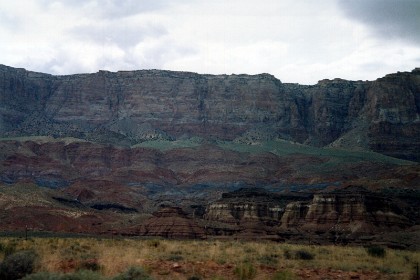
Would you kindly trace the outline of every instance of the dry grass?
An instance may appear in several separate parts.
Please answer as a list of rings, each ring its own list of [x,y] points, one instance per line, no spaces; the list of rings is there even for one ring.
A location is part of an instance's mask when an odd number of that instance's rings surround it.
[[[287,270],[296,273],[305,269],[334,270],[348,272],[377,272],[385,277],[381,279],[410,279],[414,265],[420,261],[420,252],[414,252],[386,249],[386,258],[377,258],[369,256],[365,248],[359,247],[325,246],[311,246],[264,242],[220,241],[188,241],[166,240],[124,239],[64,238],[35,238],[27,240],[15,238],[1,238],[0,243],[0,259],[4,254],[5,248],[13,247],[17,250],[26,249],[33,249],[40,255],[40,266],[37,270],[55,272],[70,272],[75,270],[79,261],[94,260],[100,265],[102,274],[106,276],[113,276],[125,270],[131,266],[144,266],[158,279],[186,279],[197,272],[201,272],[201,279],[222,279],[235,279],[234,268],[243,263],[250,263],[257,269],[265,268],[263,276],[254,279],[268,279],[277,272]],[[300,250],[314,255],[314,260],[305,260],[294,258],[294,253]],[[171,267],[174,263],[180,263],[186,268],[182,271],[172,272]],[[207,266],[215,267],[214,271],[203,269]],[[225,272],[219,270],[225,268]]]

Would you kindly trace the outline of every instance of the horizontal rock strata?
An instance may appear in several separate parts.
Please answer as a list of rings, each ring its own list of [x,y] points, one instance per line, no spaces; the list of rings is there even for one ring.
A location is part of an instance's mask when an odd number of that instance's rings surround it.
[[[152,70],[111,72],[101,71],[97,73],[63,76],[53,76],[0,65],[0,136],[52,135],[56,137],[75,137],[95,141],[128,145],[149,139],[174,139],[187,136],[198,136],[208,139],[215,138],[250,143],[278,138],[319,146],[331,146],[369,149],[393,156],[414,160],[419,160],[420,106],[420,69],[409,72],[391,74],[372,82],[338,80],[323,80],[312,86],[293,84],[284,84],[270,74],[250,75],[201,75],[193,73]]]

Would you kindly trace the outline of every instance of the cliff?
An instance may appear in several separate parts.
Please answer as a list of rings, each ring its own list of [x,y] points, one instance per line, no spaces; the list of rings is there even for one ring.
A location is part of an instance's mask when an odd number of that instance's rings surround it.
[[[299,199],[303,197],[298,195],[292,196],[281,196],[269,193],[263,189],[257,188],[242,188],[230,193],[224,193],[221,199],[208,205],[206,210],[205,219],[238,225],[245,222],[258,223],[262,225],[270,226],[279,225],[287,204],[291,201]]]
[[[382,193],[372,192],[362,187],[350,186],[346,188],[320,192],[313,194],[296,193],[292,194],[277,194],[268,192],[262,189],[242,189],[226,194],[219,200],[209,204],[206,210],[205,218],[208,222],[207,228],[212,229],[212,222],[215,222],[216,234],[226,234],[219,223],[226,223],[226,231],[237,236],[252,238],[269,236],[273,239],[291,238],[302,240],[306,239],[318,242],[356,242],[367,236],[382,235],[393,232],[401,232],[414,226],[417,222],[418,205],[410,213],[400,206],[405,204],[394,197],[387,196]],[[231,225],[236,225],[236,232],[232,233],[229,232]]]
[[[201,75],[193,73],[152,70],[111,72],[103,71],[93,74],[83,74],[64,76],[53,76],[0,65],[0,136],[50,135],[56,137],[75,137],[92,141],[123,145],[131,145],[145,140],[156,139],[172,140],[187,137],[199,136],[208,139],[232,140],[248,144],[279,138],[320,147],[328,145],[338,147],[368,149],[396,157],[419,161],[420,109],[420,70],[416,69],[411,72],[392,74],[371,82],[336,80],[324,80],[313,86],[293,84],[284,84],[270,74],[250,75]]]
[[[346,188],[346,189],[323,193],[314,194],[313,199],[309,202],[303,203],[301,202],[289,204],[282,218],[282,228],[298,227],[302,229],[318,233],[318,234],[327,232],[339,234],[369,233],[379,232],[385,230],[400,229],[407,228],[415,223],[402,214],[403,212],[392,199],[368,191],[362,188]]]

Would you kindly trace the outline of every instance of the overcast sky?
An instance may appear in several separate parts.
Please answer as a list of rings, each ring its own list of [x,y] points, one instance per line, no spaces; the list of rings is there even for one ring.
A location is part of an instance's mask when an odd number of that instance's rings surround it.
[[[146,69],[163,69],[215,74],[271,73],[284,82],[295,82],[314,85],[320,79],[336,77],[353,80],[372,80],[396,71],[409,71],[420,66],[420,0],[412,0],[228,0],[13,0],[0,0],[0,64],[54,74],[67,74],[96,72],[100,69],[112,71]]]

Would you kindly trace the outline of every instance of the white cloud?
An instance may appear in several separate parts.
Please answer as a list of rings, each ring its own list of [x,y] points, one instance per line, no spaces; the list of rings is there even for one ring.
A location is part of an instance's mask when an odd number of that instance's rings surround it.
[[[0,35],[4,44],[0,44],[0,63],[32,70],[57,74],[93,72],[103,68],[110,71],[154,68],[217,74],[224,73],[271,73],[285,82],[314,83],[323,78],[374,79],[390,72],[412,70],[420,61],[420,46],[403,34],[396,39],[383,38],[383,29],[372,29],[384,20],[379,16],[370,22],[365,13],[357,17],[354,13],[366,6],[363,1],[356,1],[352,4],[339,0],[314,1],[276,0],[253,1],[249,0],[212,1],[164,0],[101,0],[19,0],[15,1],[1,1],[0,6]],[[401,0],[408,5],[397,9],[408,18],[401,25],[389,20],[387,26],[393,31],[416,22],[406,7],[414,4],[409,0]]]

